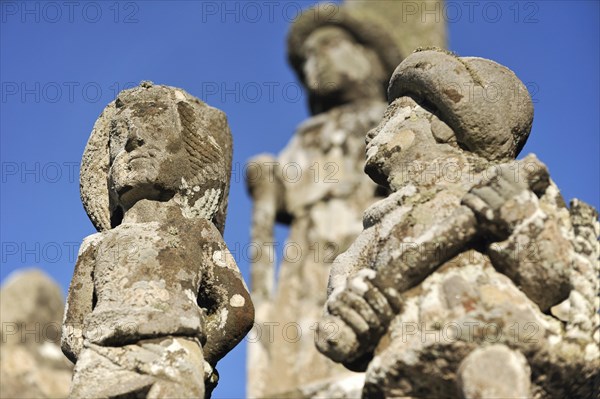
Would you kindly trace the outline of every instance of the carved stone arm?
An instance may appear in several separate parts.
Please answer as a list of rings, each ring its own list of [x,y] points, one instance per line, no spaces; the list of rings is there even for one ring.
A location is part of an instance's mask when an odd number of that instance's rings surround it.
[[[271,155],[265,154],[253,158],[248,164],[246,176],[246,181],[249,192],[253,199],[253,205],[251,235],[252,246],[255,250],[252,256],[251,285],[253,301],[257,307],[262,303],[269,300],[273,292],[274,274],[274,227],[278,214],[284,213],[284,200],[285,196],[284,187],[276,158]]]
[[[203,280],[198,297],[198,305],[204,309],[206,317],[205,324],[207,340],[203,347],[205,360],[214,367],[219,360],[241,341],[252,327],[254,320],[254,307],[247,288],[233,257],[227,248],[220,234],[215,228],[212,232],[209,242],[211,242],[210,247],[205,252]]]
[[[336,334],[326,335],[320,334],[317,346],[321,352],[335,361],[341,362],[350,368],[363,369],[391,320],[389,309],[398,314],[401,307],[401,293],[416,286],[441,265],[469,247],[475,238],[486,237],[491,240],[498,240],[498,236],[490,233],[504,232],[504,227],[511,221],[504,218],[500,221],[495,220],[499,210],[489,209],[489,205],[479,191],[484,187],[486,192],[491,188],[486,180],[465,196],[464,205],[457,208],[451,216],[431,227],[418,237],[412,237],[409,242],[399,248],[383,248],[379,250],[393,253],[389,262],[380,265],[374,270],[363,270],[350,274],[345,284],[332,293],[328,300],[326,315],[320,326],[321,331],[325,331],[327,326],[335,326]],[[524,185],[518,188],[526,193],[544,192],[550,182],[545,166],[532,156],[523,160],[536,166],[523,173]],[[422,251],[423,248],[439,248],[439,251]],[[377,298],[373,292],[380,293]]]
[[[97,241],[100,237],[102,233],[97,233],[85,238],[79,250],[78,256],[68,294],[63,321],[61,340],[61,347],[63,352],[71,361],[75,363],[82,348],[83,344],[83,332],[84,328],[83,324],[85,317],[93,310],[94,290],[94,286],[93,275],[95,263],[96,250],[95,246]]]

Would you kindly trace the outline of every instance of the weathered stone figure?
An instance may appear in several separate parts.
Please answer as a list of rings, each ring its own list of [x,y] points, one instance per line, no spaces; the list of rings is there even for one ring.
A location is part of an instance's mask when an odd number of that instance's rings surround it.
[[[99,232],[86,238],[81,246],[69,292],[62,337],[62,350],[76,365],[70,396],[79,398],[120,397],[200,397],[209,396],[217,381],[215,364],[244,337],[253,322],[253,307],[240,273],[222,238],[226,212],[232,153],[231,134],[224,114],[179,89],[143,82],[139,87],[121,92],[116,100],[107,106],[95,125],[83,156],[81,174],[81,194],[85,209]]]
[[[252,293],[257,312],[256,324],[261,329],[251,336],[260,336],[260,341],[249,345],[248,372],[248,392],[250,397],[287,394],[305,397],[317,395],[341,397],[362,386],[362,376],[352,375],[318,353],[314,346],[315,326],[326,298],[326,285],[331,263],[337,254],[346,249],[360,231],[362,213],[381,193],[376,185],[363,174],[364,154],[364,133],[379,121],[385,109],[385,88],[393,70],[401,60],[411,32],[407,29],[399,36],[397,26],[388,24],[383,12],[374,12],[371,2],[352,2],[343,5],[325,4],[306,10],[292,25],[288,38],[289,61],[307,90],[312,117],[300,125],[293,138],[279,156],[261,155],[251,160],[247,180],[254,203],[252,241],[259,248],[252,266]],[[276,289],[274,288],[273,227],[275,222],[290,225],[290,231]],[[445,46],[444,24],[429,24],[428,35],[410,38],[420,44]],[[352,379],[339,389],[331,378],[342,373]],[[400,2],[380,2],[378,11],[399,8]],[[322,386],[309,386],[316,381],[325,382]]]
[[[62,353],[59,346],[60,340],[61,322],[64,309],[64,301],[60,286],[51,278],[39,269],[27,269],[13,272],[5,281],[0,290],[0,324],[2,328],[0,332],[0,398],[12,399],[23,398],[67,398],[73,366]]]
[[[367,370],[363,397],[593,397],[600,364],[598,358],[598,214],[593,208],[575,200],[568,210],[555,184],[550,180],[546,168],[532,154],[521,161],[514,161],[529,135],[534,111],[527,89],[510,70],[492,61],[470,57],[460,58],[443,51],[427,50],[413,53],[398,66],[390,82],[388,94],[390,104],[381,123],[367,134],[367,158],[365,170],[375,181],[390,188],[392,194],[370,207],[363,216],[364,230],[347,251],[336,258],[329,281],[326,315],[321,323],[317,345],[324,354],[354,370]]]

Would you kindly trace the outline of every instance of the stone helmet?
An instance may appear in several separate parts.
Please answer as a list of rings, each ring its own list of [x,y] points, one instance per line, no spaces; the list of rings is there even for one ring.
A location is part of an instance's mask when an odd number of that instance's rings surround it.
[[[303,70],[303,65],[307,57],[303,48],[303,44],[312,33],[319,28],[330,26],[342,28],[349,33],[359,43],[375,51],[382,63],[387,75],[382,83],[386,85],[392,73],[398,64],[416,48],[422,46],[431,46],[446,47],[445,23],[443,18],[422,18],[421,14],[414,9],[415,3],[407,0],[353,0],[340,5],[333,3],[321,3],[304,11],[293,21],[287,38],[288,60],[301,81],[305,82]],[[422,5],[429,9],[441,6],[441,0],[424,0]]]
[[[160,102],[161,106],[166,104],[178,118],[175,128],[180,129],[182,142],[189,159],[180,165],[181,176],[184,187],[180,188],[182,195],[196,200],[211,188],[211,193],[219,193],[209,200],[216,203],[215,211],[209,218],[222,233],[224,229],[232,161],[232,139],[226,116],[223,112],[210,106],[181,89],[162,85],[155,85],[150,82],[142,82],[140,86],[120,92],[116,100],[107,105],[95,124],[84,151],[82,159],[80,177],[80,190],[82,202],[87,214],[98,231],[104,231],[116,226],[120,222],[115,222],[115,214],[118,210],[110,191],[109,174],[111,163],[109,151],[109,139],[115,126],[114,120],[130,106],[135,104]]]
[[[390,103],[400,97],[409,96],[426,108],[434,113],[454,131],[457,141],[461,147],[489,160],[498,161],[513,159],[517,156],[525,144],[531,129],[533,118],[533,104],[527,88],[511,70],[491,60],[473,57],[459,57],[447,51],[439,49],[426,49],[416,51],[405,59],[394,71],[388,89],[388,99]]]

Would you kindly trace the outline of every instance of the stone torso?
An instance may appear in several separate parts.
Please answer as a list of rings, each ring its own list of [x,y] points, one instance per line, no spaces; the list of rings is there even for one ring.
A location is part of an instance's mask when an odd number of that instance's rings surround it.
[[[204,338],[202,314],[197,299],[206,262],[202,239],[202,231],[209,223],[188,222],[184,221],[178,227],[165,225],[158,222],[136,223],[125,223],[100,235],[95,252],[94,284],[97,302],[95,308],[86,320],[90,342],[107,344],[112,340],[122,342],[124,330],[132,329],[136,332],[129,336],[129,340],[166,335],[186,335]],[[94,329],[98,325],[120,327]]]
[[[385,103],[381,101],[369,101],[349,104],[335,108],[325,113],[314,116],[300,126],[292,140],[279,156],[282,169],[282,175],[286,194],[285,198],[286,210],[293,217],[302,217],[310,207],[319,202],[326,202],[332,199],[343,199],[350,203],[356,203],[357,208],[364,210],[363,204],[373,198],[376,185],[363,173],[365,154],[365,133],[379,121],[385,109]]]
[[[426,245],[432,226],[445,222],[459,206],[471,183],[433,192],[421,192],[409,185],[374,204],[364,214],[365,229],[346,252],[337,257],[332,268],[329,285],[330,295],[346,281],[346,277],[366,268],[380,272],[391,266],[398,270],[398,286],[402,292],[402,310],[393,320],[385,336],[380,340],[366,374],[363,396],[370,397],[420,396],[447,398],[459,396],[455,379],[461,361],[477,347],[499,344],[521,352],[532,369],[532,391],[535,397],[568,395],[563,388],[549,384],[538,370],[553,370],[564,379],[571,379],[581,386],[588,377],[560,368],[572,348],[565,335],[571,321],[565,316],[566,327],[555,315],[542,313],[538,304],[524,293],[529,283],[526,277],[515,278],[512,272],[504,266],[507,262],[519,264],[521,268],[533,267],[532,272],[546,276],[550,267],[547,259],[573,267],[580,267],[568,245],[559,251],[561,256],[548,254],[544,236],[556,233],[546,242],[553,242],[555,247],[572,240],[569,214],[554,183],[540,199],[540,211],[534,213],[522,229],[518,230],[506,240],[488,246],[476,241],[469,244],[456,256],[446,253],[443,247]],[[421,259],[429,259],[432,252],[440,265],[425,273],[410,267]],[[594,350],[587,348],[578,364],[592,361]],[[579,272],[575,270],[568,276],[575,287]],[[543,280],[549,288],[556,277],[552,276]],[[527,241],[538,234],[541,241]],[[516,383],[525,384],[522,375]],[[444,359],[436,362],[429,359]],[[589,375],[587,368],[583,375]]]

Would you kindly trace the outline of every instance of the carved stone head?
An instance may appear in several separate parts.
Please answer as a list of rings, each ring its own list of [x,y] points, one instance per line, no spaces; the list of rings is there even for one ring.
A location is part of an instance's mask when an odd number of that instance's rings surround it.
[[[382,84],[389,75],[384,69],[379,57],[373,49],[357,42],[350,32],[339,27],[327,26],[318,29],[310,34],[303,46],[307,56],[302,68],[305,84],[309,91],[313,101],[324,102],[328,100],[337,103],[344,103],[363,98],[379,98],[383,100],[385,91]]]
[[[119,224],[125,212],[140,200],[167,201],[173,198],[181,207],[185,217],[203,217],[213,221],[222,233],[225,219],[232,157],[232,140],[225,114],[183,91],[172,87],[143,83],[138,87],[121,92],[115,101],[109,104],[102,113],[95,125],[83,155],[80,182],[82,201],[90,219],[99,231],[109,229]]]
[[[442,159],[455,156],[478,158],[485,162],[501,162],[514,159],[522,149],[530,132],[533,119],[533,105],[527,89],[514,73],[507,68],[490,60],[472,57],[458,57],[446,51],[435,49],[415,52],[404,60],[395,70],[388,89],[389,106],[381,123],[367,134],[367,158],[365,170],[378,184],[387,185],[393,178],[392,173],[402,166],[405,171],[411,163],[438,162]]]
[[[288,35],[288,57],[299,78],[309,91],[311,109],[314,114],[340,104],[362,98],[379,98],[384,99],[386,86],[392,71],[402,59],[397,45],[381,20],[377,20],[373,15],[367,14],[358,9],[350,9],[330,4],[322,4],[305,11],[295,20]]]

